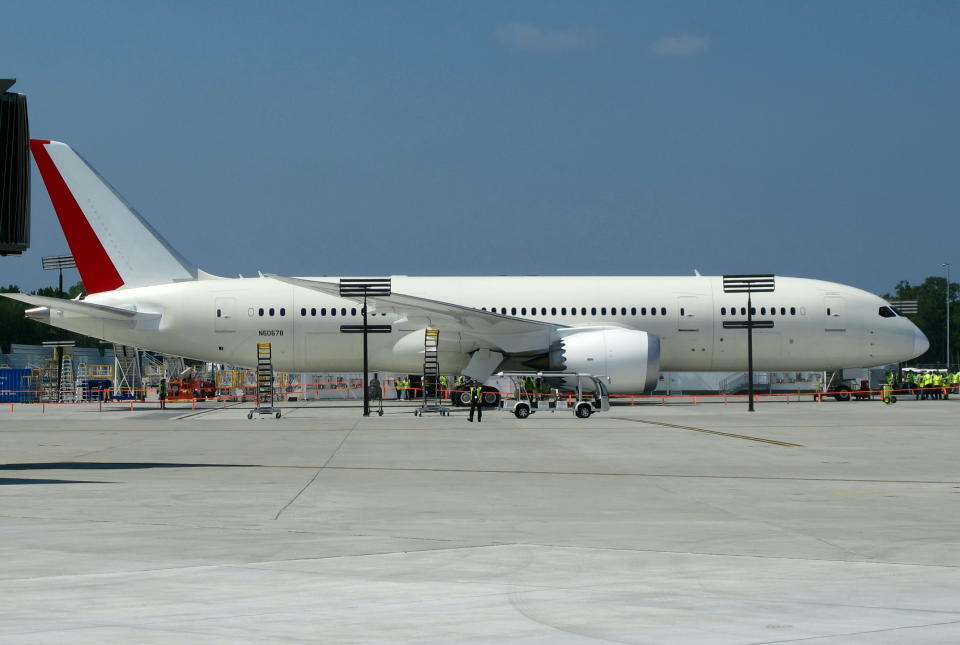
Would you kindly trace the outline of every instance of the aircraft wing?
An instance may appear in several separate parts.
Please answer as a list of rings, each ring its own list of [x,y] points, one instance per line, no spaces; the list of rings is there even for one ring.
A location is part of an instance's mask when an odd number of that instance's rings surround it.
[[[377,309],[381,311],[386,310],[412,318],[424,318],[431,324],[437,324],[436,319],[454,322],[458,331],[482,338],[548,333],[567,326],[558,324],[515,317],[441,301],[394,292],[388,296],[369,296],[368,301],[376,304]],[[338,283],[304,279],[267,274],[267,277],[292,285],[318,291],[334,297],[340,297],[340,287]],[[354,297],[347,297],[348,300],[363,301]]]
[[[57,309],[96,318],[103,318],[117,320],[143,320],[159,318],[162,314],[141,312],[134,310],[76,300],[70,300],[20,293],[1,293],[2,296],[40,307],[45,307],[49,309]]]

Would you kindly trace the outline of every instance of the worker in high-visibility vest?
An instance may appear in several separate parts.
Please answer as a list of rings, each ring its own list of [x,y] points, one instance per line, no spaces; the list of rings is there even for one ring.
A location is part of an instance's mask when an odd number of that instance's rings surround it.
[[[441,390],[441,394],[440,398],[446,398],[448,390],[448,381],[446,375],[441,375],[439,378],[439,382]]]
[[[474,381],[469,389],[470,395],[470,408],[468,421],[472,422],[473,420],[474,410],[476,410],[478,423],[482,421],[482,388],[478,382]]]
[[[455,390],[451,396],[451,402],[454,402],[459,394],[464,391],[465,379],[464,375],[457,375],[455,382]]]

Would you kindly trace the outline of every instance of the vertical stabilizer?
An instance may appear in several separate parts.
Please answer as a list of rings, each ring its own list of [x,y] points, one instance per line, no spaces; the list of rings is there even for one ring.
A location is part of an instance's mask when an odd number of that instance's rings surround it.
[[[120,288],[155,285],[176,281],[197,279],[197,268],[182,257],[81,157],[65,143],[42,140],[30,140],[31,149],[86,289],[91,294]]]

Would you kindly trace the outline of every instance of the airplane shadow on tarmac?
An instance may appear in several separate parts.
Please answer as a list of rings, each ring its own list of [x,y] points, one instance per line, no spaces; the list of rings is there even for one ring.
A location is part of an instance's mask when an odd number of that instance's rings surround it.
[[[115,482],[93,481],[70,480],[48,479],[11,478],[0,478],[0,486],[9,485],[23,485],[46,484],[98,484],[113,483]]]
[[[251,467],[259,467],[259,465],[238,464],[178,463],[154,462],[38,462],[34,463],[22,463],[0,464],[0,471],[9,470],[114,470],[160,468],[185,468],[206,467],[210,468]]]
[[[234,464],[178,463],[140,462],[39,462],[37,463],[20,463],[0,464],[0,471],[66,470],[118,470],[160,468],[198,468],[259,467],[255,465]],[[33,484],[103,484],[116,482],[100,481],[19,478],[0,478],[0,486],[6,485]]]

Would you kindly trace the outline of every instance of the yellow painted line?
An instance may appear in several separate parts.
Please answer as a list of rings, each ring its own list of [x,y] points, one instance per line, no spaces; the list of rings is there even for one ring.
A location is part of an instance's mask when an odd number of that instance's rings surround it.
[[[788,447],[804,447],[798,444],[751,436],[724,432],[682,425],[672,424],[649,420],[628,418],[619,418],[613,417],[618,420],[649,424],[664,427],[688,430],[709,434],[759,442]]]

